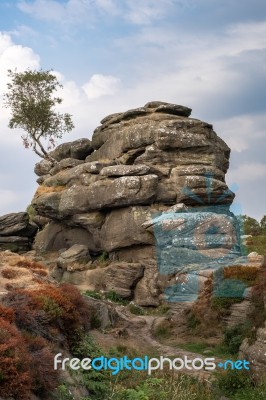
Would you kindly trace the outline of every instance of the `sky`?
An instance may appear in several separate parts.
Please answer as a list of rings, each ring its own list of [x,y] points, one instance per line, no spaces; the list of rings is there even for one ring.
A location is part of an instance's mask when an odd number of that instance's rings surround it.
[[[71,113],[76,128],[62,138],[64,142],[86,137],[91,138],[93,131],[106,115],[142,106],[149,101],[158,100],[192,107],[192,116],[211,123],[218,135],[224,139],[231,149],[230,167],[226,177],[227,184],[237,193],[235,201],[242,213],[260,220],[266,213],[266,0],[168,0],[15,0],[9,1],[1,0],[0,6],[0,215],[25,210],[30,203],[37,186],[34,166],[39,160],[31,150],[24,149],[21,140],[22,131],[7,128],[11,112],[3,107],[3,95],[7,90],[7,69],[21,71],[35,69],[54,70],[64,86],[59,95],[64,99],[59,111]]]

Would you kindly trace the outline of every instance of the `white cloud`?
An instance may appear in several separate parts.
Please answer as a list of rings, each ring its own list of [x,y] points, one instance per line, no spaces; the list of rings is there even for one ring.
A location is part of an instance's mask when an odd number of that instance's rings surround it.
[[[229,175],[231,183],[232,182],[236,182],[243,183],[252,182],[261,180],[265,180],[266,172],[266,164],[262,163],[257,163],[253,162],[251,163],[245,163],[240,165],[236,168],[231,170]]]
[[[222,133],[224,139],[231,149],[239,153],[243,151],[248,149],[252,143],[254,143],[257,139],[266,138],[265,126],[266,124],[266,115],[262,114],[263,115],[256,115],[256,117],[253,115],[242,115],[238,117],[229,118],[224,120],[215,122],[215,128],[217,131]]]
[[[109,16],[113,17],[120,16],[130,23],[140,25],[146,25],[163,18],[171,13],[172,7],[176,6],[183,7],[187,4],[187,0],[162,0],[158,1],[150,0],[126,0],[124,3],[119,0],[69,0],[63,3],[55,0],[37,0],[30,2],[26,0],[20,0],[18,4],[19,9],[24,12],[29,14],[38,19],[45,20],[51,22],[59,22],[60,24],[79,23],[82,21],[88,21],[92,24],[96,21],[99,12],[103,12]]]
[[[89,82],[85,83],[82,87],[86,94],[88,99],[91,100],[96,99],[103,96],[115,94],[118,89],[120,81],[121,80],[113,76],[109,75],[94,74],[90,79]]]
[[[13,35],[11,36],[22,38],[20,37],[27,38],[31,38],[35,36],[37,36],[37,31],[26,25],[21,24],[23,25],[18,25],[14,30],[10,31],[8,31],[8,34]]]
[[[121,9],[119,8],[119,4],[118,4],[113,0],[96,0],[96,3],[99,8],[100,9],[112,16],[115,16],[120,14],[121,13]]]
[[[125,18],[134,24],[143,25],[149,24],[156,20],[162,19],[164,17],[169,14],[171,9],[174,4],[174,0],[162,0],[158,1],[150,0],[127,0],[128,9],[125,14]]]
[[[50,22],[56,22],[62,25],[68,24],[79,23],[82,21],[90,22],[88,21],[94,21],[95,15],[95,6],[91,0],[69,0],[66,2],[61,2],[53,0],[36,0],[32,2],[21,0],[18,4],[19,9],[25,13],[29,14],[38,19],[43,20]],[[108,7],[107,2],[102,1],[104,8]],[[96,4],[101,2],[98,0]]]
[[[26,13],[30,14],[39,19],[42,19],[50,21],[62,21],[65,17],[65,12],[66,8],[64,4],[58,2],[53,0],[37,0],[33,2],[23,1],[18,2],[18,8],[22,11]]]
[[[10,36],[4,33],[0,33],[0,91],[5,90],[5,86],[8,80],[7,73],[8,69],[20,71],[26,70],[28,68],[36,69],[39,68],[40,60],[39,56],[33,52],[31,48],[21,46],[13,43]]]
[[[39,56],[33,52],[33,50],[29,48],[14,44],[11,39],[11,37],[7,34],[0,32],[0,106],[1,110],[0,115],[0,122],[5,121],[4,125],[8,125],[6,121],[9,114],[9,110],[2,108],[3,104],[3,95],[7,89],[6,85],[9,79],[7,73],[8,69],[20,71],[26,70],[28,68],[35,69],[39,68]],[[1,133],[1,141],[12,141],[13,143],[14,138],[10,140],[9,136],[3,135],[3,129],[0,125]]]

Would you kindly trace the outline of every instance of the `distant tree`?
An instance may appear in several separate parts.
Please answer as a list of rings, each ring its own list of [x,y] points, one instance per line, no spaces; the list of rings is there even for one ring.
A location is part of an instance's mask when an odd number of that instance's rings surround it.
[[[9,128],[21,128],[27,133],[22,136],[23,144],[25,148],[32,148],[37,155],[42,158],[53,159],[48,153],[55,145],[55,139],[61,138],[64,133],[71,131],[74,127],[70,113],[61,114],[55,111],[55,106],[61,103],[62,99],[53,95],[62,86],[51,70],[45,71],[41,70],[37,71],[28,70],[20,73],[15,71],[8,70],[8,76],[12,79],[8,86],[8,91],[4,96],[5,101],[4,106],[11,109],[11,118],[9,122]]]
[[[266,234],[266,215],[264,215],[261,220],[260,222],[260,226],[263,234]]]
[[[244,226],[244,231],[246,235],[251,235],[256,236],[260,234],[261,232],[261,227],[258,221],[255,219],[244,214],[242,218]]]

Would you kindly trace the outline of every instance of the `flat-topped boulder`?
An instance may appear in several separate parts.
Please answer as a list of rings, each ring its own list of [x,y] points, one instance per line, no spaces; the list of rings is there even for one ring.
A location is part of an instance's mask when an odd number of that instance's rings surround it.
[[[20,212],[16,213],[12,213],[4,215],[0,217],[0,249],[2,250],[9,249],[14,251],[21,250],[29,250],[34,237],[37,231],[37,226],[29,221],[29,217],[27,212]]]

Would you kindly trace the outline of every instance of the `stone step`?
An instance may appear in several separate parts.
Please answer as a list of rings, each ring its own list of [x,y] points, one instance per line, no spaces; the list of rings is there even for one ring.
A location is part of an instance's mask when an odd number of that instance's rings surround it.
[[[240,303],[233,304],[230,309],[231,313],[230,315],[225,321],[227,327],[230,328],[234,327],[240,324],[242,324],[246,322],[248,318],[248,313],[249,315],[252,306],[250,301],[249,300],[245,300]]]

